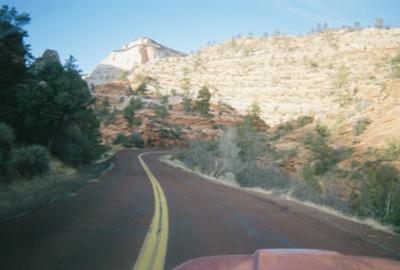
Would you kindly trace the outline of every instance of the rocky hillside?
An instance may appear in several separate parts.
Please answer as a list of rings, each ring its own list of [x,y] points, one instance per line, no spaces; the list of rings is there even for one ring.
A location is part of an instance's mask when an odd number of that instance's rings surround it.
[[[191,108],[190,112],[184,110],[182,95],[171,93],[152,93],[149,89],[143,90],[144,84],[137,86],[132,90],[131,85],[127,82],[116,81],[96,86],[93,93],[97,100],[96,106],[102,120],[101,129],[103,136],[105,142],[109,144],[113,143],[118,134],[122,134],[128,137],[135,133],[139,133],[147,146],[161,146],[165,147],[180,146],[187,144],[187,142],[195,140],[208,140],[222,135],[223,127],[232,126],[242,121],[242,116],[229,106],[225,104],[210,104],[209,116],[202,116]]]
[[[241,112],[245,112],[250,104],[256,99],[261,106],[264,120],[271,125],[284,122],[301,115],[310,115],[321,117],[331,114],[335,115],[347,98],[358,98],[358,94],[365,96],[366,91],[375,96],[380,96],[379,92],[391,73],[390,59],[400,50],[400,29],[365,29],[356,31],[345,29],[341,30],[332,30],[317,34],[304,36],[280,36],[264,38],[246,38],[234,39],[202,49],[193,55],[156,60],[138,67],[129,78],[132,82],[142,76],[149,76],[163,89],[181,89],[183,80],[187,78],[191,84],[194,92],[204,85],[212,87],[214,100],[222,100]],[[360,106],[365,107],[371,100],[360,99]]]
[[[174,93],[178,96],[187,95],[195,96],[202,86],[208,86],[212,93],[212,103],[217,104],[226,104],[242,114],[246,113],[251,103],[256,100],[260,106],[263,120],[270,126],[284,123],[302,116],[310,116],[327,124],[337,135],[335,143],[340,144],[357,143],[363,150],[372,144],[376,146],[384,146],[386,141],[400,132],[398,81],[396,77],[396,64],[392,61],[400,50],[400,28],[380,29],[367,28],[358,30],[351,29],[329,30],[315,34],[303,36],[276,36],[264,38],[238,38],[204,48],[192,55],[184,56],[178,53],[163,55],[171,57],[158,58],[139,64],[123,66],[127,76],[123,78],[134,89],[144,82],[152,95],[159,93]],[[364,133],[355,138],[353,133],[354,125],[363,120],[369,124]],[[127,51],[143,41],[150,42],[150,40],[142,39],[123,47]],[[115,57],[120,62],[130,62],[133,58],[120,54],[121,58]],[[117,78],[108,72],[104,79],[111,80]],[[97,76],[99,67],[97,67],[89,79]],[[111,61],[115,51],[104,62]],[[113,93],[121,100],[120,93]],[[127,102],[121,102],[119,106],[125,106]]]

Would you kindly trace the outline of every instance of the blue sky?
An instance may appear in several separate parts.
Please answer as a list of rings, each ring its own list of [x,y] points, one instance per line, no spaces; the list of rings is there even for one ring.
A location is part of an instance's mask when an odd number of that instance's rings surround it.
[[[30,25],[26,27],[30,35],[26,42],[32,46],[32,53],[37,57],[47,48],[56,49],[64,60],[70,55],[75,56],[84,72],[90,72],[110,51],[120,48],[124,44],[143,36],[149,37],[169,47],[185,52],[196,50],[212,41],[220,42],[240,33],[244,36],[250,32],[260,36],[265,32],[271,33],[277,30],[287,34],[306,33],[319,22],[327,22],[329,26],[336,27],[343,25],[351,25],[357,21],[364,25],[373,25],[376,17],[382,17],[387,25],[400,26],[400,0],[236,0],[175,0],[169,1],[153,0],[4,0],[1,3],[16,7],[18,11],[30,13],[32,19]]]

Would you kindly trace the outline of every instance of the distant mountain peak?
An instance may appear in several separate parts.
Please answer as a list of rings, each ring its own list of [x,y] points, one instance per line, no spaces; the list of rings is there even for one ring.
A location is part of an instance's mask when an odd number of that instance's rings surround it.
[[[122,50],[126,50],[136,46],[158,46],[162,47],[162,45],[161,45],[150,38],[146,37],[142,37],[126,44],[122,47]]]
[[[149,61],[160,58],[185,56],[185,54],[162,45],[147,37],[142,37],[126,44],[120,49],[112,51],[93,71],[86,79],[90,85],[98,85],[110,81],[118,80],[121,76],[122,73],[130,72],[136,67]]]

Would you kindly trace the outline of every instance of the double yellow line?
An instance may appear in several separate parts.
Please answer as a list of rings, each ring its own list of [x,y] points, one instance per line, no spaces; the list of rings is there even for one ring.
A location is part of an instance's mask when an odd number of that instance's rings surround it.
[[[167,251],[169,223],[168,216],[168,207],[165,195],[159,183],[141,157],[148,153],[141,153],[138,157],[140,163],[147,175],[151,183],[153,190],[155,205],[153,217],[148,231],[138,257],[132,270],[163,270]]]

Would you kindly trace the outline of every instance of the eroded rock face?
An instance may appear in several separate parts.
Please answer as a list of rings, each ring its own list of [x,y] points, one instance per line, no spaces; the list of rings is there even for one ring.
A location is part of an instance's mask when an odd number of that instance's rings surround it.
[[[43,52],[42,56],[37,59],[33,62],[31,68],[30,66],[31,71],[36,72],[40,71],[43,67],[49,64],[53,64],[56,63],[60,65],[62,65],[60,58],[60,57],[57,51],[49,49],[48,49]]]
[[[131,72],[137,66],[148,62],[155,59],[170,57],[179,57],[185,55],[182,53],[166,47],[148,38],[141,38],[123,46],[121,49],[111,52],[94,70],[86,79],[90,85],[94,85],[95,86],[107,82],[121,79]]]

